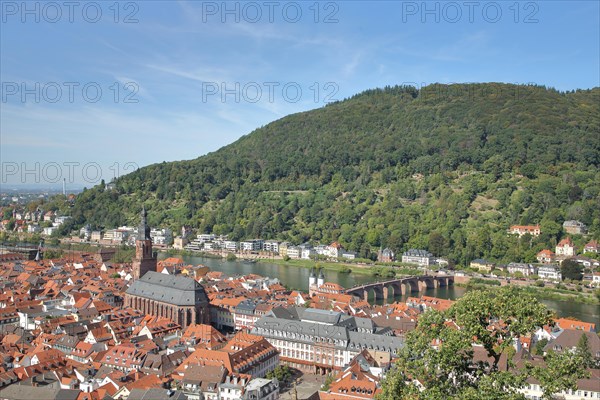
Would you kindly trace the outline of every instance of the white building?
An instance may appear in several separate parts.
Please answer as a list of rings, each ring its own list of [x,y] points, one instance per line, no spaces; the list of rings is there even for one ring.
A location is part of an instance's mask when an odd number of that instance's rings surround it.
[[[50,226],[52,227],[47,227],[43,228],[43,235],[49,236],[53,234],[58,228],[55,226]]]
[[[576,255],[575,254],[575,248],[572,241],[571,242],[570,236],[566,238],[561,240],[556,247],[556,248],[555,252],[557,256],[564,256],[568,257]]]
[[[104,234],[102,238],[104,240],[111,241],[114,243],[121,243],[126,242],[129,237],[136,231],[134,228],[130,227],[123,226],[116,229],[107,230]]]
[[[238,242],[226,240],[226,241],[223,242],[223,248],[228,251],[235,252],[238,250],[239,246]]]
[[[557,265],[544,265],[539,267],[538,266],[538,270],[537,274],[541,279],[551,281],[560,282],[562,279],[562,275],[560,269]]]
[[[196,238],[197,238],[198,241],[203,242],[212,241],[216,239],[217,238],[215,234],[198,234]]]
[[[244,391],[244,389],[248,383],[247,379],[236,375],[231,376],[231,374],[228,374],[224,381],[219,386],[219,400],[237,400],[242,398],[242,394]]]
[[[56,217],[53,223],[54,226],[59,226],[61,225],[71,218],[70,216],[58,216],[60,217]]]
[[[507,271],[511,274],[521,273],[523,276],[527,276],[535,274],[536,272],[535,268],[532,265],[523,263],[516,263],[510,262],[507,267]]]
[[[332,258],[336,258],[341,257],[341,256],[344,251],[344,250],[341,244],[337,242],[333,242],[328,246],[326,247],[326,251],[325,255],[328,257]]]
[[[241,398],[244,400],[272,400],[279,399],[279,384],[276,378],[270,379],[260,378],[252,379],[246,387],[246,389]]]
[[[37,224],[29,224],[27,230],[28,233],[38,233],[42,231],[42,228]]]
[[[263,242],[263,250],[267,252],[278,253],[279,253],[279,242],[272,240],[268,240]]]
[[[172,242],[173,238],[171,229],[166,228],[161,229],[151,229],[150,234],[151,239],[153,244],[158,245],[168,245]]]
[[[295,259],[299,259],[301,256],[301,251],[300,247],[296,246],[288,246],[287,249],[287,256],[290,258]]]
[[[433,255],[429,252],[425,250],[417,249],[411,249],[403,253],[402,258],[402,263],[408,263],[417,264],[423,267],[427,267],[433,264]]]
[[[262,239],[251,239],[253,240],[248,240],[240,242],[240,249],[245,252],[259,251],[262,250],[262,249],[264,242]]]
[[[600,272],[594,272],[592,276],[592,285],[598,288],[600,288]]]
[[[592,375],[589,379],[581,379],[577,381],[577,389],[559,393],[560,399],[569,400],[600,399],[600,385],[598,382],[600,375],[594,372],[598,370],[590,370]],[[544,394],[540,385],[535,379],[529,379],[525,387],[519,391],[524,394],[526,399],[542,400]]]
[[[311,259],[315,257],[316,253],[313,247],[309,244],[305,243],[297,247],[300,249],[300,258],[303,259]]]

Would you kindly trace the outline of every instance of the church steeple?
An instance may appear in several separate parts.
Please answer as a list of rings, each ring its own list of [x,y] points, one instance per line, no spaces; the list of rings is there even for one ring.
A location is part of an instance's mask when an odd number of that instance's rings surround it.
[[[150,235],[150,228],[147,224],[147,213],[144,206],[140,215],[141,217],[138,229],[138,236],[136,242],[136,253],[132,265],[133,278],[136,280],[141,278],[147,272],[152,271],[156,271],[157,267],[157,258],[155,253],[153,253],[152,246],[152,241]]]
[[[145,206],[143,206],[140,216],[140,224],[138,228],[138,240],[149,240],[151,239],[150,234],[150,228],[147,224],[147,213],[145,209]]]

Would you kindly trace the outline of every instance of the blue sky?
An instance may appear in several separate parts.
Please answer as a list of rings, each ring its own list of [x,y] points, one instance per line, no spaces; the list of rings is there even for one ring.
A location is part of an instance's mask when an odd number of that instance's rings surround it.
[[[259,127],[288,114],[320,107],[331,99],[342,99],[365,89],[405,83],[421,86],[437,82],[486,82],[535,83],[566,90],[599,86],[600,10],[598,1],[464,2],[341,1],[337,2],[204,2],[198,1],[78,2],[66,7],[62,1],[54,3],[1,1],[0,41],[2,94],[0,124],[1,185],[37,183],[59,187],[63,176],[74,183],[90,186],[102,177],[109,180],[118,168],[120,175],[132,167],[160,162],[195,158],[229,143]]]

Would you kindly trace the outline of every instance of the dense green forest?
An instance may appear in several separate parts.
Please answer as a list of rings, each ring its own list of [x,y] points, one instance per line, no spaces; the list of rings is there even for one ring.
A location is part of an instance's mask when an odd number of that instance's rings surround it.
[[[364,257],[371,256],[383,245],[400,252],[408,248],[423,248],[461,264],[476,257],[512,261],[533,261],[538,250],[554,245],[563,236],[562,221],[575,218],[590,227],[590,237],[573,237],[578,246],[600,234],[600,88],[565,93],[543,87],[491,83],[455,85],[433,85],[420,89],[401,86],[371,90],[312,111],[290,115],[258,129],[216,152],[188,161],[154,164],[116,180],[116,190],[106,190],[102,184],[80,193],[70,210],[73,220],[62,229],[66,230],[86,224],[108,228],[124,224],[135,225],[143,202],[147,208],[151,224],[179,229],[184,223],[200,231],[231,235],[232,239],[271,238],[300,243],[310,241],[327,243],[335,240]],[[532,224],[541,223],[543,234],[537,238],[508,236],[505,231],[512,224]]]

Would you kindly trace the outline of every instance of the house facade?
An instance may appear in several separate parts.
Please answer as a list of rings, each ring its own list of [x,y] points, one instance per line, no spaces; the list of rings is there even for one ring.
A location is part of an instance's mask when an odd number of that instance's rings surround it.
[[[562,280],[562,275],[560,269],[558,265],[543,265],[538,268],[537,274],[541,279],[550,281],[559,282]]]
[[[524,263],[509,263],[506,268],[509,273],[512,274],[520,273],[524,276],[528,276],[532,275],[536,273],[536,270],[532,265]]]
[[[391,330],[387,329],[376,330],[374,324],[370,319],[354,317],[342,313],[301,307],[279,307],[272,310],[256,322],[252,333],[263,337],[279,350],[281,362],[304,371],[323,374],[344,368],[358,354],[365,349],[371,349],[393,353],[404,346],[404,339],[393,336]]]
[[[539,251],[536,257],[539,263],[541,263],[545,264],[554,262],[555,258],[555,254],[550,250],[546,249]]]
[[[481,272],[490,272],[495,268],[495,264],[486,260],[482,259],[476,259],[470,262],[470,268],[476,269],[480,271]]]
[[[516,234],[520,237],[526,234],[530,234],[532,236],[538,236],[541,234],[541,230],[540,225],[514,225],[510,227],[508,232],[511,234]]]
[[[433,255],[429,252],[425,250],[417,249],[411,249],[403,253],[402,258],[402,263],[408,263],[417,264],[423,267],[427,267],[433,264]]]
[[[563,229],[569,234],[585,234],[587,233],[587,229],[586,225],[579,221],[573,220],[568,220],[563,223]]]
[[[555,252],[557,256],[561,256],[570,257],[575,255],[575,247],[570,237],[566,237],[568,238],[563,239],[557,244]]]

